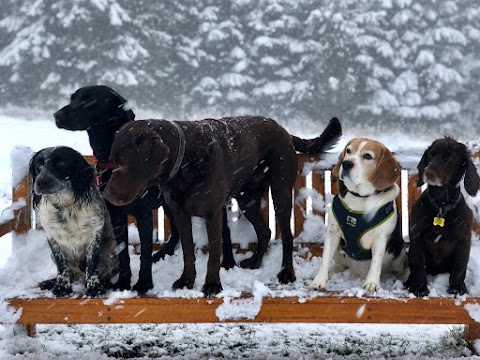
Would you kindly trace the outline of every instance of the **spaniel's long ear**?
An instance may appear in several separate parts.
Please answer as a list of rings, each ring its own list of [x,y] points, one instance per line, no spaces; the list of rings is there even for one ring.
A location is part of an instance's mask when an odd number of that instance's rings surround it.
[[[332,170],[331,173],[332,176],[337,179],[339,178],[339,174],[340,168],[344,159],[345,153],[345,149],[344,149],[339,156],[338,161]],[[348,147],[348,144],[347,145]]]
[[[377,190],[383,190],[388,188],[396,182],[400,176],[401,172],[401,168],[391,152],[387,148],[382,149],[380,158],[375,169],[372,174],[371,181],[374,186]]]
[[[91,196],[91,190],[94,185],[94,171],[92,167],[79,155],[80,157],[75,165],[75,169],[71,178],[72,188],[74,193],[75,201],[88,201]]]
[[[36,194],[34,190],[34,186],[33,185],[37,176],[38,176],[38,171],[36,165],[41,153],[44,150],[41,150],[34,154],[34,156],[30,159],[29,166],[29,170],[28,174],[32,182],[31,190],[32,202],[34,208],[38,208],[37,207],[40,202],[41,198],[41,196]]]
[[[430,151],[430,147],[428,148],[427,148],[423,154],[421,159],[417,166],[418,172],[417,186],[420,187],[424,185],[423,176],[424,171],[426,167],[428,164],[428,152]]]
[[[34,181],[37,176],[39,174],[37,173],[36,164],[40,155],[40,152],[43,150],[41,150],[34,154],[34,156],[30,159],[29,166],[29,175]]]
[[[464,182],[465,188],[469,195],[474,196],[476,195],[479,189],[480,183],[480,179],[475,166],[470,158],[469,158],[467,162],[467,167],[464,178]]]

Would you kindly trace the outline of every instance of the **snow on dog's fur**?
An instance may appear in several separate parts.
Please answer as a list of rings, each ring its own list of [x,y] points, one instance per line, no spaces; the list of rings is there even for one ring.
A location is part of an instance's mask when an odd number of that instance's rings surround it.
[[[398,273],[401,278],[406,277],[405,255],[395,200],[400,191],[396,182],[400,175],[400,167],[390,151],[382,144],[373,140],[362,138],[354,138],[346,146],[332,172],[332,176],[339,178],[339,190],[335,201],[343,206],[347,221],[343,223],[343,219],[337,219],[333,204],[329,211],[327,238],[325,242],[322,263],[319,271],[310,286],[315,289],[324,288],[328,280],[332,259],[335,263],[334,272],[341,271],[348,267],[355,272],[367,277],[362,287],[368,291],[375,291],[380,289],[380,277],[382,270],[388,269]],[[349,249],[348,240],[344,232],[349,231],[348,226],[353,227],[357,226],[357,221],[372,222],[382,209],[387,209],[384,218],[379,220],[378,223],[356,237],[357,248],[364,258],[356,257],[339,250],[343,240],[342,249]]]
[[[110,280],[117,270],[117,259],[114,253],[116,243],[110,219],[104,202],[99,191],[94,183],[94,171],[78,152],[68,147],[53,147],[41,150],[35,154],[30,163],[29,171],[33,181],[33,202],[38,214],[42,226],[46,232],[53,259],[57,267],[58,273],[56,278],[44,281],[39,284],[40,288],[53,291],[56,296],[63,296],[69,294],[72,290],[72,282],[78,280],[86,281],[86,296],[95,296],[105,292],[110,285]]]

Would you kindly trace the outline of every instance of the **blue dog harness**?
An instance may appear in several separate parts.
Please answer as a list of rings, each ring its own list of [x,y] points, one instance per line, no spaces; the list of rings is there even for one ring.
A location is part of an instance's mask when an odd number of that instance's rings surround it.
[[[362,261],[372,259],[372,254],[371,250],[364,249],[360,244],[360,240],[364,234],[380,225],[389,219],[394,213],[394,202],[392,201],[379,208],[366,212],[355,211],[348,208],[338,195],[333,198],[332,211],[341,229],[343,236],[341,243],[341,247],[344,252],[353,259]]]

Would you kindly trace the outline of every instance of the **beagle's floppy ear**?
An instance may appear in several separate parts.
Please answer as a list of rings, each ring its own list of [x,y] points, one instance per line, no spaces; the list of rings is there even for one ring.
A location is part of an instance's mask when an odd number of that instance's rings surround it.
[[[464,183],[465,189],[468,193],[469,195],[474,196],[476,195],[479,189],[480,185],[480,179],[475,166],[470,158],[469,158],[467,162],[467,167],[464,178]]]
[[[332,170],[331,173],[332,176],[338,179],[339,178],[339,174],[340,168],[344,159],[345,153],[345,149],[344,149],[339,156],[338,162],[337,163]]]
[[[378,190],[383,190],[388,188],[396,182],[400,176],[401,172],[401,167],[395,159],[393,155],[388,149],[384,148],[381,152],[381,155],[376,167],[371,176],[371,181],[374,187]]]

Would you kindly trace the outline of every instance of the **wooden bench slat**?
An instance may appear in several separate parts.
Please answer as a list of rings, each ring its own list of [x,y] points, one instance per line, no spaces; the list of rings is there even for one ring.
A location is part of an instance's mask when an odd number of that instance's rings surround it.
[[[244,322],[258,322],[281,323],[295,322],[312,323],[387,323],[410,324],[476,324],[465,308],[465,304],[476,304],[480,302],[480,298],[472,298],[462,301],[452,298],[432,298],[428,299],[408,298],[397,299],[328,297],[321,297],[309,299],[300,299],[296,297],[287,297],[283,298],[264,298],[260,311],[254,319],[240,320]],[[50,298],[22,299],[10,299],[10,305],[17,309],[22,309],[22,314],[17,323],[24,324],[95,324],[118,323],[213,323],[220,322],[215,312],[218,306],[224,302],[218,298],[211,299],[203,298],[146,298],[106,299],[54,299]]]

